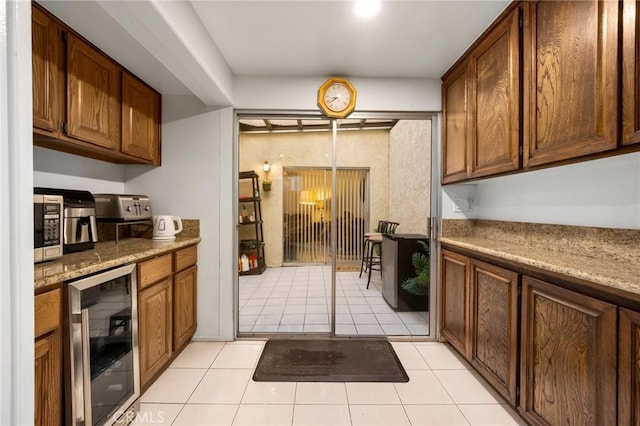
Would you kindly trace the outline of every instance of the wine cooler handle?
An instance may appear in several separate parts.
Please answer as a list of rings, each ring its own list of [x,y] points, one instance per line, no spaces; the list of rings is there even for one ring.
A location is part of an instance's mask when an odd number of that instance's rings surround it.
[[[91,400],[91,372],[90,357],[89,314],[88,309],[82,309],[81,313],[82,345],[83,382],[83,392],[84,404],[89,405],[83,407],[84,417],[84,425],[92,425]]]

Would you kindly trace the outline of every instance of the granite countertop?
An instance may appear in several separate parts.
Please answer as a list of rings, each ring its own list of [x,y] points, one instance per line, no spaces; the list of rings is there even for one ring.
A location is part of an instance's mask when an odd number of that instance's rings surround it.
[[[458,247],[499,258],[557,273],[634,294],[640,294],[640,263],[625,258],[613,259],[606,257],[598,258],[582,254],[572,253],[534,245],[520,244],[474,236],[451,236],[439,238],[442,244]]]
[[[201,237],[178,237],[173,241],[158,241],[147,238],[132,238],[121,240],[116,245],[115,241],[97,242],[94,249],[76,253],[67,254],[56,260],[40,263],[34,265],[34,280],[35,290],[37,290],[66,281],[115,267],[139,261],[143,259],[155,256],[184,247],[199,243]]]

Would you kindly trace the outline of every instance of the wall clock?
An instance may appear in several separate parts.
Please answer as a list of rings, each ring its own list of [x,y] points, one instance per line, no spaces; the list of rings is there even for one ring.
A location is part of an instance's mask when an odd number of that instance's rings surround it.
[[[344,118],[354,111],[356,102],[356,97],[357,93],[355,88],[348,79],[336,77],[331,77],[320,86],[318,90],[318,106],[327,117],[334,118]]]

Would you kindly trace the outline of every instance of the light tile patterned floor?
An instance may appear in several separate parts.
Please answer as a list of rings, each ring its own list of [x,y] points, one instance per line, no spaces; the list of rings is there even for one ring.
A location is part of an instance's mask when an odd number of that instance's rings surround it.
[[[192,342],[141,398],[141,409],[134,424],[163,425],[234,425],[257,426],[269,425],[282,426],[315,425],[321,426],[348,425],[372,426],[377,425],[525,425],[510,407],[447,345],[428,342],[396,342],[392,343],[410,378],[408,383],[332,383],[254,382],[251,378],[265,342],[243,340],[229,343],[215,342]]]
[[[240,276],[239,281],[239,333],[279,333],[330,332],[329,322],[331,297],[331,266],[301,266],[297,267],[269,268],[261,275]],[[359,272],[336,272],[336,335],[371,335],[404,336],[429,335],[428,312],[395,312],[382,297],[380,272],[374,271],[369,289],[366,288],[367,280],[366,274],[359,278]]]

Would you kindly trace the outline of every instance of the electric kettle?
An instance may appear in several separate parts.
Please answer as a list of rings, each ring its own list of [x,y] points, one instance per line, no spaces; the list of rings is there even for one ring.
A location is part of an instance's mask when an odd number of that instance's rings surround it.
[[[157,240],[171,240],[175,239],[175,235],[181,232],[183,228],[181,219],[178,217],[167,215],[152,216],[153,228],[153,235],[152,239]]]

